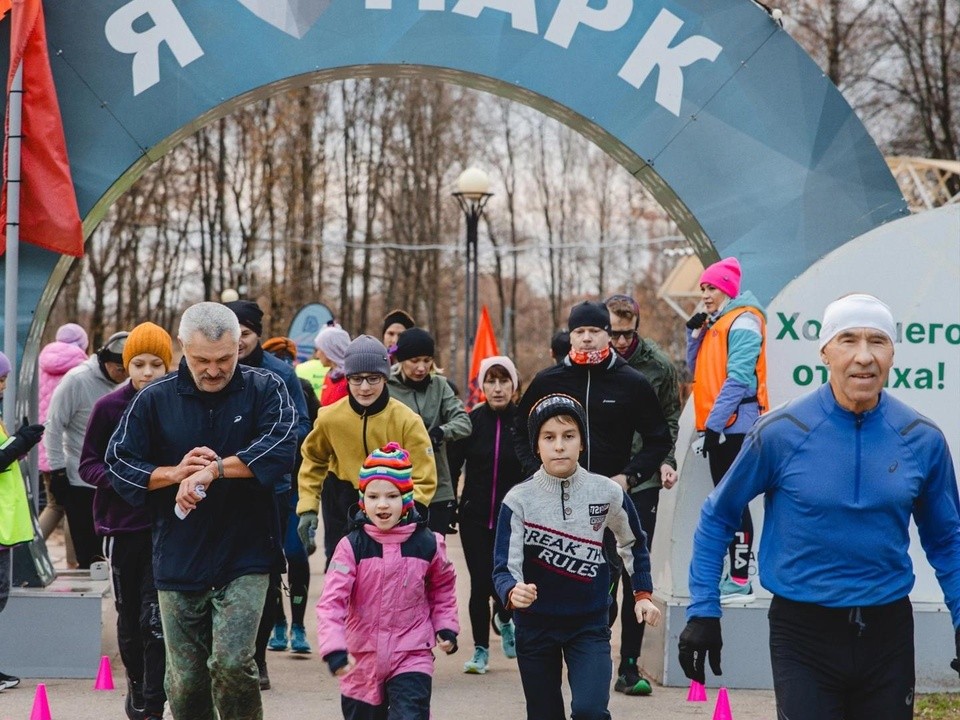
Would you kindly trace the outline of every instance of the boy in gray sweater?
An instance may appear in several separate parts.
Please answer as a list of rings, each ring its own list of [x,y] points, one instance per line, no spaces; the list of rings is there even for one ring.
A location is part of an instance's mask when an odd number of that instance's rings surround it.
[[[572,698],[572,715],[577,718],[610,718],[607,708],[612,671],[608,617],[610,574],[603,548],[603,531],[609,527],[617,539],[618,550],[633,586],[637,622],[658,626],[661,614],[651,600],[652,586],[649,557],[643,532],[633,505],[616,481],[585,471],[578,462],[585,434],[584,410],[571,396],[556,394],[544,397],[529,411],[528,426],[532,450],[543,462],[537,473],[507,493],[499,516],[495,549],[494,584],[506,607],[514,610],[519,668],[530,720],[557,720],[565,717],[561,691],[562,659],[566,660]]]

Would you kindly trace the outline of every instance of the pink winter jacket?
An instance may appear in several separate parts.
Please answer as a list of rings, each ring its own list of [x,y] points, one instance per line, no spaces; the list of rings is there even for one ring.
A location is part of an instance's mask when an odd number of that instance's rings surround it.
[[[58,341],[54,341],[46,345],[41,351],[38,358],[39,374],[38,390],[39,422],[44,423],[47,418],[50,401],[54,391],[68,371],[84,362],[88,357],[85,351],[73,344]],[[39,470],[49,472],[50,468],[43,442],[37,445],[39,452]]]
[[[339,542],[330,563],[321,597],[317,605],[319,647],[321,658],[343,649],[356,657],[374,652],[378,667],[390,667],[390,676],[405,672],[432,672],[432,657],[425,668],[423,661],[425,653],[436,645],[435,634],[441,630],[459,631],[455,589],[456,577],[452,562],[447,559],[443,537],[415,524],[399,525],[385,532],[367,524],[353,531]],[[341,691],[346,696],[376,703],[386,677],[376,677],[377,673],[355,672],[341,677]]]

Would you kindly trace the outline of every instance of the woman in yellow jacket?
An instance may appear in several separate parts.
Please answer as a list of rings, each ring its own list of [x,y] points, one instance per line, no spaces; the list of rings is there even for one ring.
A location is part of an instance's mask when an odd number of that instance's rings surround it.
[[[44,425],[29,425],[25,417],[23,424],[14,435],[9,436],[4,425],[0,422],[0,613],[5,608],[10,590],[10,578],[11,546],[31,541],[35,535],[25,487],[18,460],[24,456],[41,440]],[[11,364],[7,356],[0,352],[0,401],[2,399],[11,368]],[[21,680],[17,677],[0,672],[0,691],[17,686]]]

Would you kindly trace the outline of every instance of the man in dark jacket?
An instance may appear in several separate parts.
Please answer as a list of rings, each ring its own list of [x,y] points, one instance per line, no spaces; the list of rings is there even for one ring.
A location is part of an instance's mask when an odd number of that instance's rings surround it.
[[[261,720],[263,715],[253,651],[270,572],[281,560],[276,505],[273,499],[277,481],[292,467],[296,445],[295,412],[284,384],[272,372],[238,365],[239,322],[229,309],[217,303],[198,303],[183,314],[178,335],[185,356],[177,371],[143,389],[131,402],[109,444],[106,457],[115,490],[132,505],[147,505],[152,519],[155,575],[168,651],[166,685],[171,710],[178,720],[212,720],[217,712],[222,720]]]
[[[541,466],[532,452],[528,436],[527,416],[537,401],[549,394],[564,393],[577,399],[585,408],[587,435],[580,465],[592,472],[611,477],[627,491],[658,472],[662,461],[673,446],[670,433],[654,389],[646,379],[610,349],[610,317],[606,307],[600,302],[583,302],[572,308],[568,321],[572,350],[560,363],[537,374],[520,401],[515,443],[518,456],[528,477]],[[643,447],[635,454],[631,453],[634,431],[643,438]]]
[[[527,431],[527,419],[532,407],[547,394],[560,393],[572,396],[584,406],[586,416],[584,449],[579,462],[585,469],[614,479],[628,494],[654,476],[659,477],[662,463],[673,448],[673,440],[656,392],[648,380],[611,349],[610,342],[611,323],[608,308],[600,302],[582,302],[572,308],[568,321],[572,349],[559,363],[538,373],[521,400],[516,428],[516,450],[528,476],[537,470],[539,463],[532,453]],[[632,694],[650,694],[651,686],[639,673],[636,663],[639,652],[638,630],[631,603],[630,611],[624,610],[625,635],[628,640],[628,656],[622,657],[615,690]],[[611,532],[605,535],[607,558],[611,565],[611,577],[618,578],[621,570]],[[611,607],[611,624],[616,615],[616,586]],[[637,451],[633,449],[635,433],[641,438]]]

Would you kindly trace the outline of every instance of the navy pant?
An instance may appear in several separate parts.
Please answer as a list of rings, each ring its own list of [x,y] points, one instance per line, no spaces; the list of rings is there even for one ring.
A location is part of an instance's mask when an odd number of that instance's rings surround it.
[[[573,720],[606,720],[611,717],[608,710],[612,664],[610,654],[610,630],[601,615],[600,622],[578,627],[533,627],[520,623],[516,628],[518,663],[526,703],[528,720],[562,720],[566,718],[561,688],[563,665],[565,661],[572,697],[571,708]]]
[[[779,720],[908,720],[912,719],[915,677],[912,606],[907,598],[882,606],[855,608],[830,608],[773,597],[769,611],[771,665]]]
[[[386,701],[378,707],[341,695],[341,706],[345,720],[430,720],[430,703],[432,691],[432,678],[425,673],[410,672],[398,674],[385,682]]]

